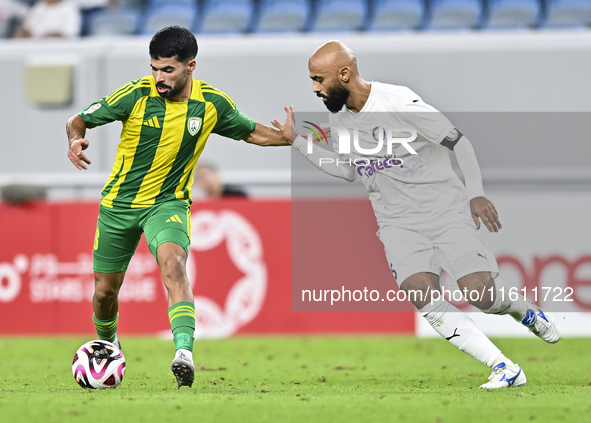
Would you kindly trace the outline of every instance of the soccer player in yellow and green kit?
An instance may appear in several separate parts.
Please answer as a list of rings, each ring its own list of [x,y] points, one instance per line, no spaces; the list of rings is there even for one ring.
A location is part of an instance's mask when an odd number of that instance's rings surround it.
[[[177,353],[170,366],[179,386],[192,386],[194,375],[192,353],[195,324],[194,298],[186,273],[186,262],[190,240],[190,207],[194,168],[210,134],[214,133],[263,146],[289,145],[292,112],[288,109],[285,126],[273,119],[272,123],[277,129],[255,122],[240,112],[229,96],[203,81],[193,79],[192,74],[196,66],[197,43],[193,34],[184,27],[165,27],[153,36],[149,47],[152,75],[130,82],[68,120],[67,127],[69,146],[68,157],[78,169],[86,169],[90,161],[83,152],[90,143],[85,137],[87,129],[118,120],[124,124],[112,172],[102,192],[93,255],[95,286],[93,301],[93,319],[99,338],[120,345],[116,335],[118,316],[118,295],[127,268],[143,232],[151,252],[157,260],[168,295],[168,313]]]

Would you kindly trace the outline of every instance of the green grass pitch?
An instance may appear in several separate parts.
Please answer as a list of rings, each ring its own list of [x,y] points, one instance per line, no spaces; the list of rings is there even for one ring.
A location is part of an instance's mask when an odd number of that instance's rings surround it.
[[[549,345],[535,338],[494,340],[503,352],[521,365],[529,379],[526,387],[490,391],[478,389],[491,372],[487,367],[458,351],[442,339],[420,339],[409,337],[240,337],[221,340],[195,341],[196,379],[192,389],[178,389],[169,368],[173,353],[172,341],[122,336],[123,350],[128,364],[123,383],[116,390],[83,390],[75,383],[71,370],[71,359],[77,348],[90,339],[66,337],[40,338],[0,338],[0,422],[83,422],[102,421],[135,422],[411,422],[591,422],[591,338],[562,339],[557,345]]]

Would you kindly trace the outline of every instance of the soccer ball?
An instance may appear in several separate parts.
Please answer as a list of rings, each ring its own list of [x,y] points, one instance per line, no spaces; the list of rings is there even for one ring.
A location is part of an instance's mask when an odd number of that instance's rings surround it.
[[[73,357],[72,366],[74,378],[79,385],[83,388],[97,389],[114,388],[120,384],[124,376],[126,363],[122,352],[112,343],[100,340],[95,340],[86,343],[79,348]]]

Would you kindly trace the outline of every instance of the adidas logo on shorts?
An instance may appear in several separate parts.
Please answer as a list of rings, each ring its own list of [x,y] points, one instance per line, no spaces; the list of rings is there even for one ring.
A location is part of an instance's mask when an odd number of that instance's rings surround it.
[[[175,216],[171,216],[166,222],[174,222],[183,224],[182,220],[180,219],[178,215],[173,215]]]

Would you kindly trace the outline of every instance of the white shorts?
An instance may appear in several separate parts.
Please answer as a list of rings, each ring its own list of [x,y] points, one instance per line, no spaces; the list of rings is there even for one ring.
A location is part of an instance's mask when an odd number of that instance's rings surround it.
[[[498,266],[494,255],[477,229],[469,213],[463,213],[453,220],[420,225],[414,228],[400,227],[381,222],[380,229],[377,234],[384,245],[386,255],[391,271],[399,286],[411,275],[422,272],[429,272],[441,276],[442,269],[446,271],[454,281],[473,272],[490,271],[494,279],[499,274]],[[485,226],[481,223],[481,230],[486,230]]]

